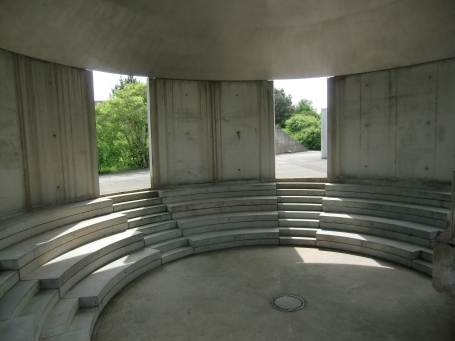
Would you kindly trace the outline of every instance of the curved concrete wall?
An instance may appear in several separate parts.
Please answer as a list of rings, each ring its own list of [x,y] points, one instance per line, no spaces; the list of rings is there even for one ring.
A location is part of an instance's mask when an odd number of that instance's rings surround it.
[[[92,72],[41,61],[0,50],[0,216],[39,206],[99,196],[99,190],[97,168],[94,105]]]
[[[329,137],[328,174],[330,179],[347,180],[365,179],[369,180],[412,181],[422,184],[431,182],[445,184],[448,189],[452,179],[452,172],[455,168],[455,123],[453,112],[455,105],[455,58],[416,66],[370,73],[330,78],[328,87],[329,117]]]

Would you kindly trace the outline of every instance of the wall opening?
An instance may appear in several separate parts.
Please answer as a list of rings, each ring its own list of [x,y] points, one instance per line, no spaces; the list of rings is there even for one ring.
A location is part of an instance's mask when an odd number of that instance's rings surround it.
[[[100,194],[103,195],[150,188],[150,167],[147,108],[147,86],[145,77],[129,76],[93,71],[94,87],[97,147]]]
[[[278,80],[274,80],[275,116],[275,126],[276,178],[327,178],[326,130],[327,100],[327,77],[320,78]]]

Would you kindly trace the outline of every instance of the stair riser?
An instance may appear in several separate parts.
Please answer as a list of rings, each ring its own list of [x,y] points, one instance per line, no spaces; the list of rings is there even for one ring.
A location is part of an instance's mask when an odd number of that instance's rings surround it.
[[[275,188],[270,190],[250,191],[221,192],[205,193],[201,194],[185,195],[170,197],[163,198],[162,200],[164,204],[168,204],[173,203],[190,201],[197,200],[205,200],[222,198],[243,197],[273,196],[276,196],[276,192]]]
[[[242,234],[228,235],[221,236],[210,238],[204,239],[192,240],[191,237],[188,240],[188,244],[194,248],[215,244],[232,242],[248,240],[273,239],[278,239],[279,235],[279,231],[269,231],[271,232],[250,233],[252,232]]]
[[[145,236],[144,241],[146,246],[153,244],[159,243],[169,239],[177,238],[182,236],[182,231],[179,229],[173,229],[175,230],[166,231],[167,233],[152,237],[150,236]]]
[[[433,270],[432,267],[426,266],[422,264],[417,262],[418,261],[413,261],[412,264],[412,268],[418,271],[426,274],[430,276],[431,278]]]
[[[274,228],[278,227],[278,221],[276,220],[274,221],[262,221],[244,222],[240,222],[224,224],[220,224],[203,226],[194,228],[186,229],[183,230],[183,236],[188,236],[200,233],[211,232],[234,229],[253,228],[264,228],[269,227]]]
[[[320,222],[321,229],[341,231],[355,233],[374,235],[387,238],[398,240],[430,248],[431,246],[431,240],[425,239],[397,232],[390,231],[367,227],[362,226],[341,224],[329,223]]]
[[[180,240],[171,242],[163,245],[157,246],[152,245],[148,245],[148,247],[159,250],[163,253],[170,250],[180,247],[188,246],[188,242],[185,238],[185,240]]]
[[[289,229],[285,228],[281,228],[280,227],[279,232],[280,237],[283,236],[305,237],[310,237],[314,238],[316,237],[317,229],[308,228],[308,229],[303,228],[297,229],[299,228]]]
[[[158,192],[156,191],[146,191],[144,192],[139,192],[124,194],[116,196],[112,196],[108,197],[108,198],[112,199],[114,204],[122,203],[123,202],[139,200],[144,199],[154,198],[158,197]]]
[[[0,297],[1,297],[15,284],[19,281],[19,273],[18,271],[15,271],[11,272],[4,272],[5,276],[6,274],[7,276],[3,282],[1,283],[0,290]]]
[[[298,220],[296,219],[280,219],[279,222],[279,227],[298,227],[319,228],[319,221]]]
[[[194,254],[194,250],[191,248],[192,249],[187,249],[171,254],[166,255],[166,254],[162,256],[162,263],[165,264],[170,262],[184,257],[189,256]]]
[[[278,211],[322,211],[322,205],[314,204],[284,204],[280,203],[282,204],[278,204]]]
[[[346,207],[328,206],[324,205],[324,212],[346,213],[375,216],[380,217],[395,219],[414,222],[422,224],[425,224],[437,227],[446,228],[448,224],[447,220],[443,220],[428,218],[420,216],[402,213],[391,212],[387,211],[380,210],[376,210],[357,208]]]
[[[159,232],[171,229],[177,227],[177,223],[174,221],[165,221],[152,226],[142,226],[137,229],[138,231],[143,233],[145,235]]]
[[[151,224],[171,219],[171,214],[169,213],[165,213],[163,214],[159,214],[155,216],[140,218],[141,219],[135,218],[131,219],[133,220],[128,220],[128,228],[135,228],[139,227],[143,225]]]
[[[322,212],[320,211],[279,211],[278,214],[279,219],[319,219],[319,217]]]
[[[430,262],[433,262],[433,254],[429,252],[422,251],[421,256],[421,258]]]
[[[265,212],[261,214],[251,214],[247,215],[243,214],[239,215],[234,214],[223,217],[208,218],[203,216],[196,220],[186,221],[177,221],[177,226],[182,229],[196,228],[196,227],[222,224],[237,223],[259,222],[270,221],[277,221],[278,217],[278,213],[276,212],[270,214],[270,212]]]
[[[275,203],[274,205],[262,205],[240,206],[227,207],[217,208],[205,209],[175,213],[172,214],[172,219],[180,219],[178,218],[197,216],[209,214],[226,213],[238,212],[257,211],[276,211],[277,207]]]
[[[283,183],[279,182],[275,185],[277,189],[325,189],[325,184],[323,183],[312,183],[308,182],[304,183],[297,183],[299,182],[293,183]]]
[[[322,204],[322,197],[312,197],[292,196],[278,196],[277,199],[278,203],[305,203]]]
[[[280,241],[280,245],[293,245],[311,247],[316,247],[316,239],[312,240],[293,239],[285,238],[280,238],[279,243]]]
[[[58,335],[60,335],[69,331],[70,325],[75,315],[79,308],[79,303],[78,299],[60,299],[54,307],[50,313],[44,325],[40,335],[40,339],[43,339]]]
[[[218,201],[212,201],[193,203],[170,205],[168,205],[168,211],[174,214],[190,211],[202,211],[204,210],[220,208],[220,209],[224,208],[249,207],[251,211],[254,211],[254,207],[264,205],[276,205],[277,201],[276,197],[260,197],[252,199],[251,198],[239,199],[229,199]]]
[[[113,207],[115,212],[137,208],[156,205],[162,205],[161,198],[151,198],[149,199],[139,200],[137,201],[127,202],[116,204]]]
[[[247,246],[255,246],[278,245],[279,243],[278,237],[273,239],[264,239],[246,240],[238,241],[208,245],[200,247],[194,249],[195,254],[217,250],[236,247]]]
[[[277,189],[277,196],[311,196],[324,197],[325,195],[325,190],[311,189]]]
[[[2,321],[18,317],[24,308],[40,289],[38,281],[31,281],[27,283],[17,283],[6,295],[1,298],[0,305],[2,308],[0,311],[0,321]],[[18,285],[19,285],[24,289],[16,290]]]
[[[127,218],[130,219],[138,217],[144,216],[161,213],[166,212],[166,206],[162,205],[157,205],[159,206],[154,206],[146,207],[129,212],[127,211],[121,212],[125,214],[126,214]]]

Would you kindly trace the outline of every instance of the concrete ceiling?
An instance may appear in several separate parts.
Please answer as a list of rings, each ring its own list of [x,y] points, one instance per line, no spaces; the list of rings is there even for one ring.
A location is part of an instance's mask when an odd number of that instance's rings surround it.
[[[349,74],[390,68],[455,57],[455,0],[76,0],[0,0],[0,48],[37,58],[76,67],[128,74],[180,79],[241,80],[296,78]]]

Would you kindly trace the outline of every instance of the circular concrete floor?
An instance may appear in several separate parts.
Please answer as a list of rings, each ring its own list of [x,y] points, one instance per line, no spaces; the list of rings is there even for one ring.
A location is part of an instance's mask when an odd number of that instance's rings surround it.
[[[224,250],[192,256],[169,263],[137,278],[114,297],[102,313],[95,328],[92,340],[133,340],[137,341],[166,340],[331,340],[455,340],[455,298],[438,293],[432,288],[430,278],[415,271],[390,262],[357,255],[310,248],[276,247],[250,247]],[[299,295],[307,301],[307,306],[300,311],[288,313],[279,311],[273,308],[269,301],[281,293],[291,293]]]

